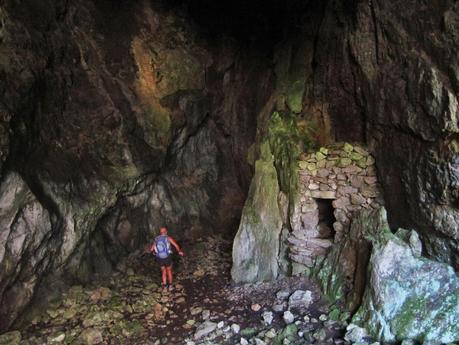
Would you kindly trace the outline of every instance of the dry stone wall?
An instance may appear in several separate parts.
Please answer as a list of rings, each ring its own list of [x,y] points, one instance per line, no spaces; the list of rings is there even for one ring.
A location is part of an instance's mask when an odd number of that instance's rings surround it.
[[[347,143],[340,143],[327,147],[322,147],[319,151],[302,154],[298,163],[299,167],[298,178],[298,196],[291,217],[292,231],[288,239],[291,260],[295,263],[312,267],[315,257],[325,255],[334,243],[340,242],[349,230],[351,219],[360,210],[380,207],[383,203],[376,174],[375,160],[365,148]]]

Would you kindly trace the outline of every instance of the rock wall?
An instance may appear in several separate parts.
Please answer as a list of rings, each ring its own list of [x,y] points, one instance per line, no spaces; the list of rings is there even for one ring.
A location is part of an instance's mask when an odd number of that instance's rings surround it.
[[[2,95],[0,106],[0,186],[5,195],[14,194],[19,180],[37,209],[41,209],[47,220],[35,219],[35,213],[21,213],[25,205],[18,202],[9,204],[11,214],[22,214],[27,224],[41,223],[40,228],[21,225],[26,238],[36,238],[37,251],[26,241],[13,240],[17,225],[3,212],[0,248],[7,253],[12,245],[14,254],[3,255],[0,264],[5,268],[0,276],[0,330],[8,328],[31,299],[46,301],[47,290],[36,290],[40,285],[58,292],[62,282],[87,282],[94,273],[103,273],[113,268],[122,257],[146,244],[161,225],[169,226],[173,235],[180,239],[196,237],[214,231],[232,234],[236,229],[253,171],[247,160],[248,149],[255,139],[256,116],[270,94],[272,74],[266,54],[263,50],[241,49],[240,42],[220,36],[217,44],[202,34],[183,8],[168,9],[166,2],[78,1],[29,1],[23,4],[8,0],[0,5],[0,88]],[[26,266],[30,277],[22,281],[11,266],[11,255],[18,270]]]
[[[392,1],[374,0],[369,2],[355,1],[349,2],[329,1],[316,43],[313,93],[306,102],[313,105],[322,104],[326,109],[332,125],[332,132],[337,140],[366,142],[378,163],[380,179],[391,227],[418,228],[425,249],[429,256],[452,265],[457,269],[459,244],[457,197],[457,129],[459,78],[457,73],[459,61],[456,54],[459,44],[458,28],[459,24],[457,1]]]
[[[343,141],[363,143],[375,158],[391,227],[418,228],[426,253],[432,258],[459,267],[457,155],[458,69],[458,5],[455,0],[423,1],[299,1],[249,8],[259,14],[251,25],[249,15],[241,28],[220,9],[206,14],[215,27],[201,27],[207,20],[191,20],[187,1],[144,1],[116,3],[110,0],[36,1],[19,2],[8,0],[0,4],[0,185],[6,196],[18,184],[8,176],[17,176],[50,221],[39,220],[53,239],[40,246],[50,264],[30,268],[38,283],[51,271],[61,278],[46,280],[55,284],[64,278],[86,282],[95,271],[111,269],[123,255],[143,245],[159,225],[167,224],[177,237],[192,237],[217,229],[236,229],[262,143],[268,140],[279,185],[279,209],[282,221],[278,239],[278,272],[289,273],[287,235],[292,228],[290,217],[295,200],[297,154],[313,147]],[[18,310],[28,303],[33,293],[20,293],[22,283],[11,273],[2,276],[0,301],[20,299]],[[0,330],[10,326],[16,314],[2,306]],[[3,240],[15,229],[6,214]],[[20,263],[29,259],[25,245],[15,260]],[[11,212],[19,214],[24,204],[14,204]],[[272,127],[273,119],[286,125]],[[35,229],[27,228],[32,239]]]

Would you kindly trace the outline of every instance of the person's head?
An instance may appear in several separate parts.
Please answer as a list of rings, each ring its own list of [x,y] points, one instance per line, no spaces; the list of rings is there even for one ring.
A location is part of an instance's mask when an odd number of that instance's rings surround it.
[[[160,230],[160,234],[163,235],[167,235],[168,232],[166,227],[161,227]]]

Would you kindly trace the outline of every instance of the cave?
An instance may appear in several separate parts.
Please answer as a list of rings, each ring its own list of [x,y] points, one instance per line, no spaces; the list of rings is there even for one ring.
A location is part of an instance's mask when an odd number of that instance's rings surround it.
[[[445,343],[459,341],[459,282],[458,141],[459,84],[457,50],[459,46],[459,3],[453,0],[431,2],[340,0],[315,1],[105,0],[5,0],[0,6],[0,344],[243,344],[311,342],[359,343],[371,339],[383,343],[407,341]],[[162,276],[151,250],[162,226],[186,254],[174,253],[175,290],[161,289]],[[394,307],[383,294],[390,289],[400,303]],[[320,328],[312,327],[309,319],[319,320]],[[326,306],[319,305],[320,295],[329,302]]]

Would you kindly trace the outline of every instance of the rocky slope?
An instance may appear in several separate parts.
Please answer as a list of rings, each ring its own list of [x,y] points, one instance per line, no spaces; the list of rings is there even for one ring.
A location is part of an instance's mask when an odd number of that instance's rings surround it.
[[[418,228],[426,255],[459,268],[459,242],[457,202],[457,149],[459,10],[457,1],[302,1],[245,4],[225,1],[220,8],[208,2],[171,1],[162,3],[144,0],[136,2],[90,1],[5,1],[0,5],[0,205],[0,330],[8,329],[23,311],[42,286],[58,292],[61,282],[87,282],[95,272],[109,272],[123,256],[145,244],[159,225],[167,224],[175,236],[192,239],[204,233],[221,232],[234,234],[254,170],[256,179],[248,200],[258,200],[256,181],[265,182],[256,167],[270,171],[269,185],[279,189],[280,213],[270,216],[282,240],[290,229],[286,215],[294,194],[292,170],[302,149],[337,141],[359,142],[367,145],[374,156],[391,227]],[[277,248],[282,254],[277,269],[270,263],[272,276],[290,273],[286,246],[275,238]],[[275,200],[270,193],[266,202],[271,209]]]

